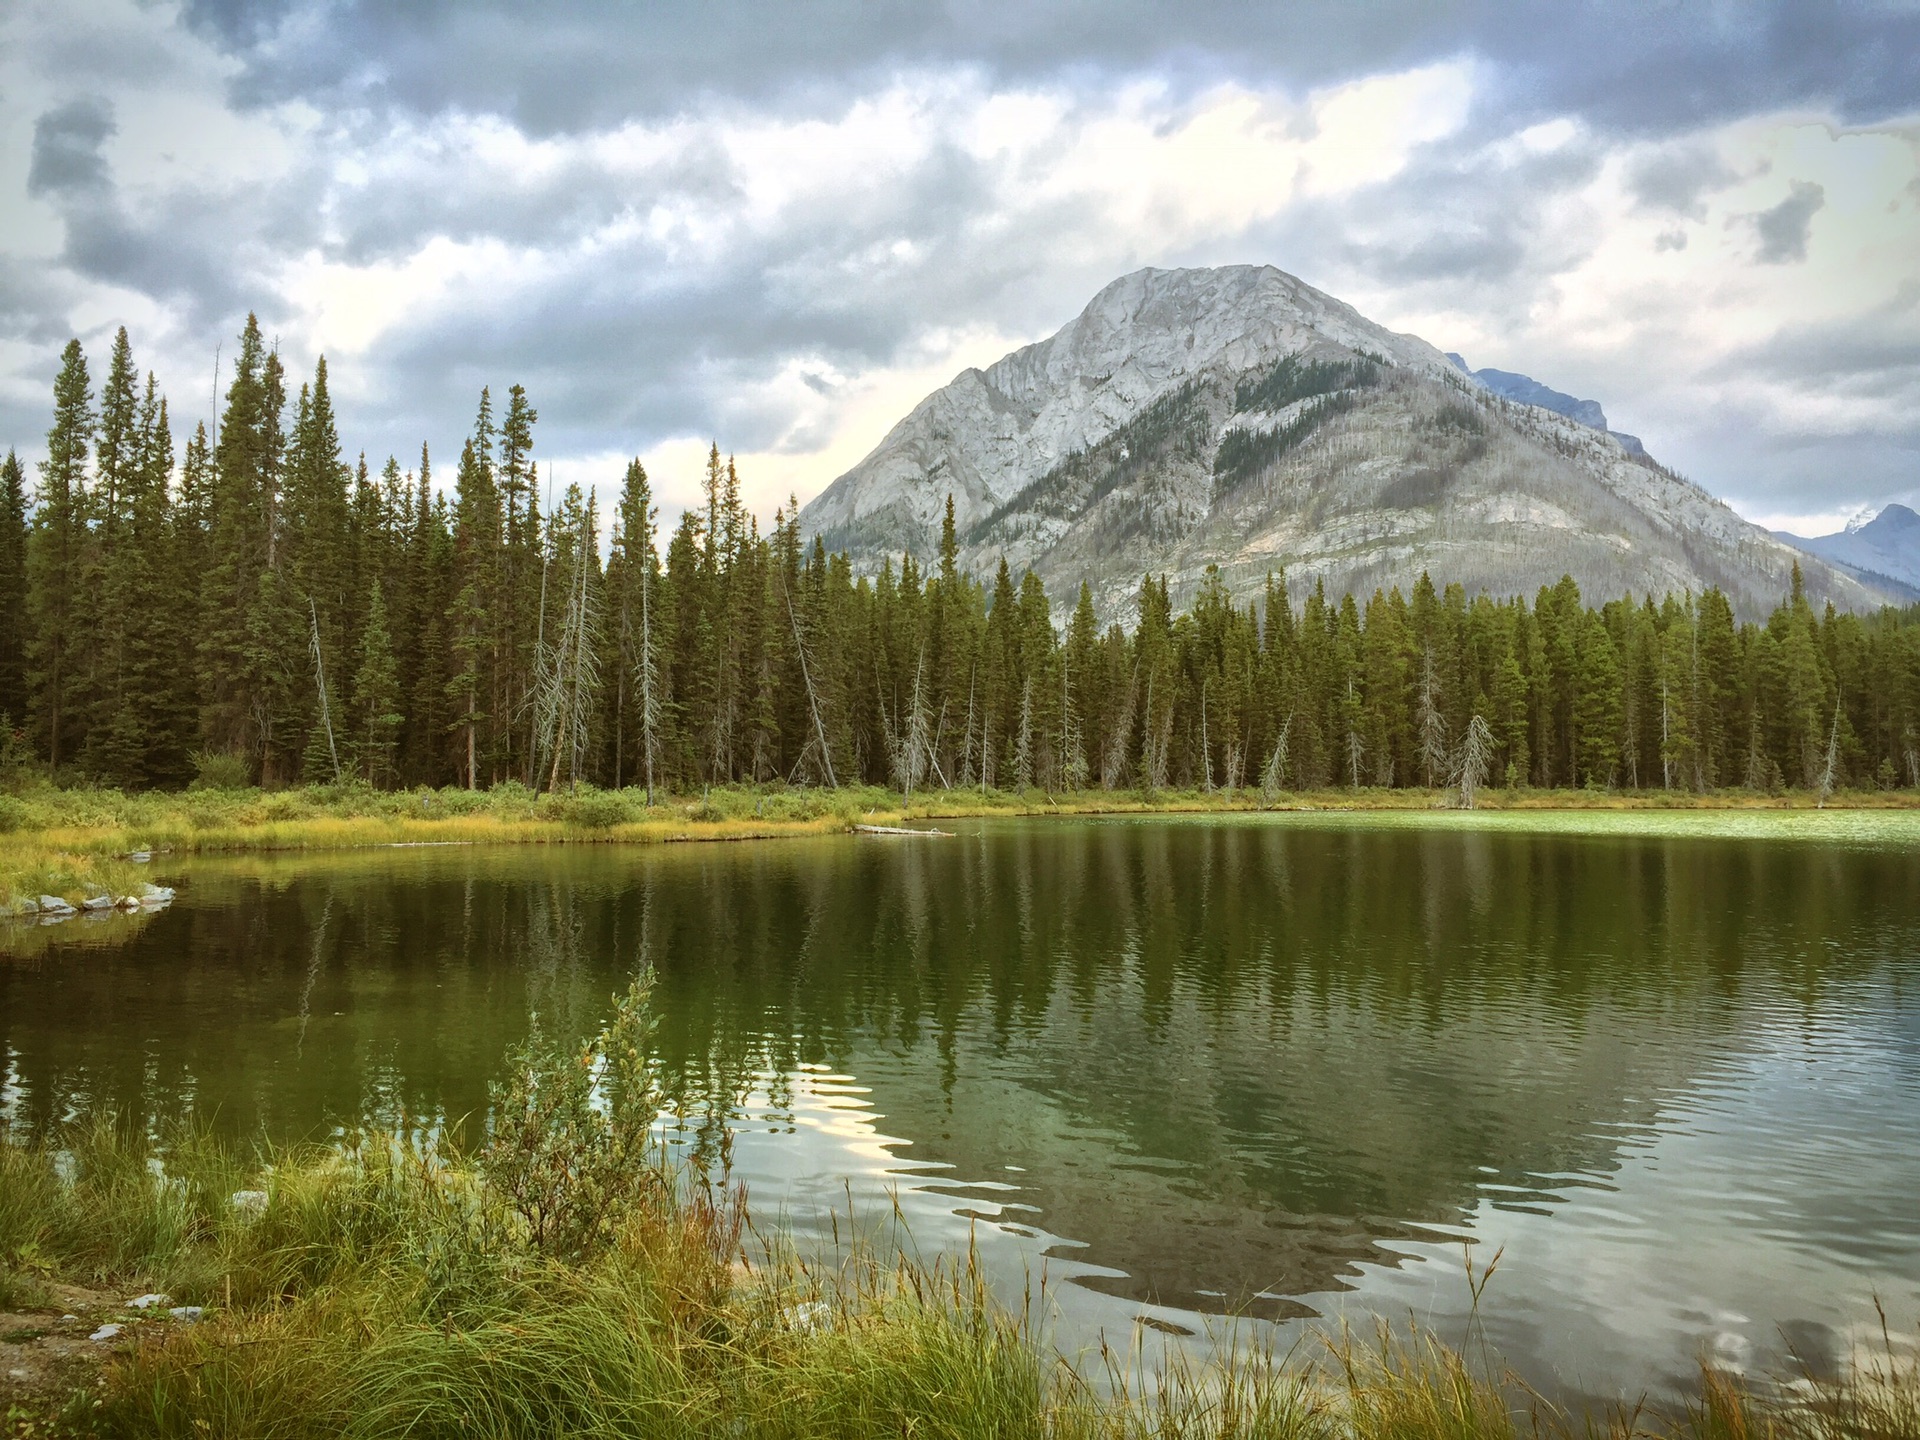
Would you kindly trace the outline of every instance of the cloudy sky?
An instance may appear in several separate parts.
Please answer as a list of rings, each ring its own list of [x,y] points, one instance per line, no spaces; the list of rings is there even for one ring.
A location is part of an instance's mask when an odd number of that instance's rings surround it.
[[[615,484],[626,455],[643,454],[670,509],[690,499],[707,438],[738,453],[757,507],[818,493],[930,388],[1059,327],[1105,282],[1139,266],[1271,262],[1440,347],[1602,401],[1613,424],[1761,522],[1830,529],[1865,505],[1920,498],[1920,2],[1774,4],[1636,0],[1520,4],[1235,0],[1067,5],[1037,0],[858,0],[568,4],[9,0],[0,12],[0,442],[40,453],[57,350],[77,333],[99,366],[120,323],[188,421],[209,412],[215,351],[254,309],[296,372],[326,353],[349,447],[453,461],[482,384],[526,383],[541,414],[536,450],[567,480]]]

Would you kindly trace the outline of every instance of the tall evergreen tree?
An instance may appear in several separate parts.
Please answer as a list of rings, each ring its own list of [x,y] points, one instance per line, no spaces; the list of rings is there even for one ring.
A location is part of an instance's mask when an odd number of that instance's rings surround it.
[[[86,637],[84,571],[87,537],[87,465],[96,425],[90,377],[80,342],[69,340],[54,387],[54,421],[47,435],[48,457],[41,462],[26,556],[28,628],[26,646],[28,713],[39,749],[56,773],[76,755],[84,735],[82,652]]]
[[[22,724],[26,718],[27,549],[28,527],[25,470],[14,450],[10,449],[0,467],[0,698],[0,731]]]
[[[353,738],[356,772],[373,786],[389,784],[394,777],[399,733],[403,718],[400,708],[400,688],[382,585],[376,577],[370,588],[352,688]]]

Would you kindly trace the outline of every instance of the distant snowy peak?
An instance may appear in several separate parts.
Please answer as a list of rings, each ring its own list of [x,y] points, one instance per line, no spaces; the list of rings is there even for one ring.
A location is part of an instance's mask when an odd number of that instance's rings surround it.
[[[1644,454],[1644,447],[1638,437],[1611,430],[1603,408],[1598,401],[1578,398],[1547,386],[1527,375],[1493,368],[1473,370],[1458,352],[1448,352],[1447,357],[1457,368],[1496,394],[1519,403],[1536,406],[1565,416],[1587,426],[1613,435],[1629,453]]]
[[[1776,532],[1781,539],[1802,550],[1869,578],[1883,577],[1896,581],[1909,590],[1920,595],[1920,514],[1903,504],[1889,504],[1870,520],[1852,522],[1844,531],[1817,537],[1802,537],[1785,532]]]

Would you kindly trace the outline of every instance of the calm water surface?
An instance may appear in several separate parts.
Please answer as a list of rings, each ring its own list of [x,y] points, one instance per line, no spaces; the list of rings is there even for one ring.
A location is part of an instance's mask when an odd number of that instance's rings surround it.
[[[97,1107],[161,1118],[189,1110],[240,1136],[319,1138],[361,1124],[480,1125],[505,1049],[533,1027],[584,1034],[643,957],[659,971],[660,1052],[685,1144],[730,1152],[757,1208],[813,1233],[831,1212],[888,1213],[891,1192],[923,1252],[977,1242],[1004,1285],[1046,1273],[1062,1342],[1071,1348],[1152,1319],[1204,1337],[1228,1311],[1294,1330],[1343,1317],[1416,1317],[1455,1339],[1466,1321],[1465,1241],[1480,1264],[1505,1247],[1484,1310],[1491,1341],[1535,1381],[1571,1395],[1683,1387],[1701,1358],[1756,1370],[1829,1364],[1878,1328],[1876,1294],[1901,1331],[1920,1321],[1920,854],[1912,846],[1720,839],[1574,837],[1252,816],[1244,819],[973,823],[950,840],[836,839],[655,848],[412,849],[159,865],[182,898],[154,918],[0,934],[0,1110],[30,1131]]]

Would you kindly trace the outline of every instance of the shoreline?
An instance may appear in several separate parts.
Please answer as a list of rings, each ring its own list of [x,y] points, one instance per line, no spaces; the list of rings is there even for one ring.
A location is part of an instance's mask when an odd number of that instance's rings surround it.
[[[391,847],[588,844],[649,845],[803,838],[970,819],[1308,816],[1549,833],[1674,834],[1694,832],[1870,840],[1920,839],[1920,791],[1842,792],[1820,804],[1812,793],[1692,792],[1484,791],[1473,811],[1459,809],[1454,792],[1414,789],[1298,792],[1088,791],[1069,794],[933,791],[911,797],[871,787],[833,791],[779,787],[724,787],[697,796],[661,797],[650,807],[638,791],[540,795],[512,785],[488,791],[380,792],[327,787],[275,792],[255,790],[133,794],[46,789],[0,798],[0,917],[31,917],[44,895],[79,908],[88,897],[142,895],[150,866],[133,858],[229,853],[322,851]]]

